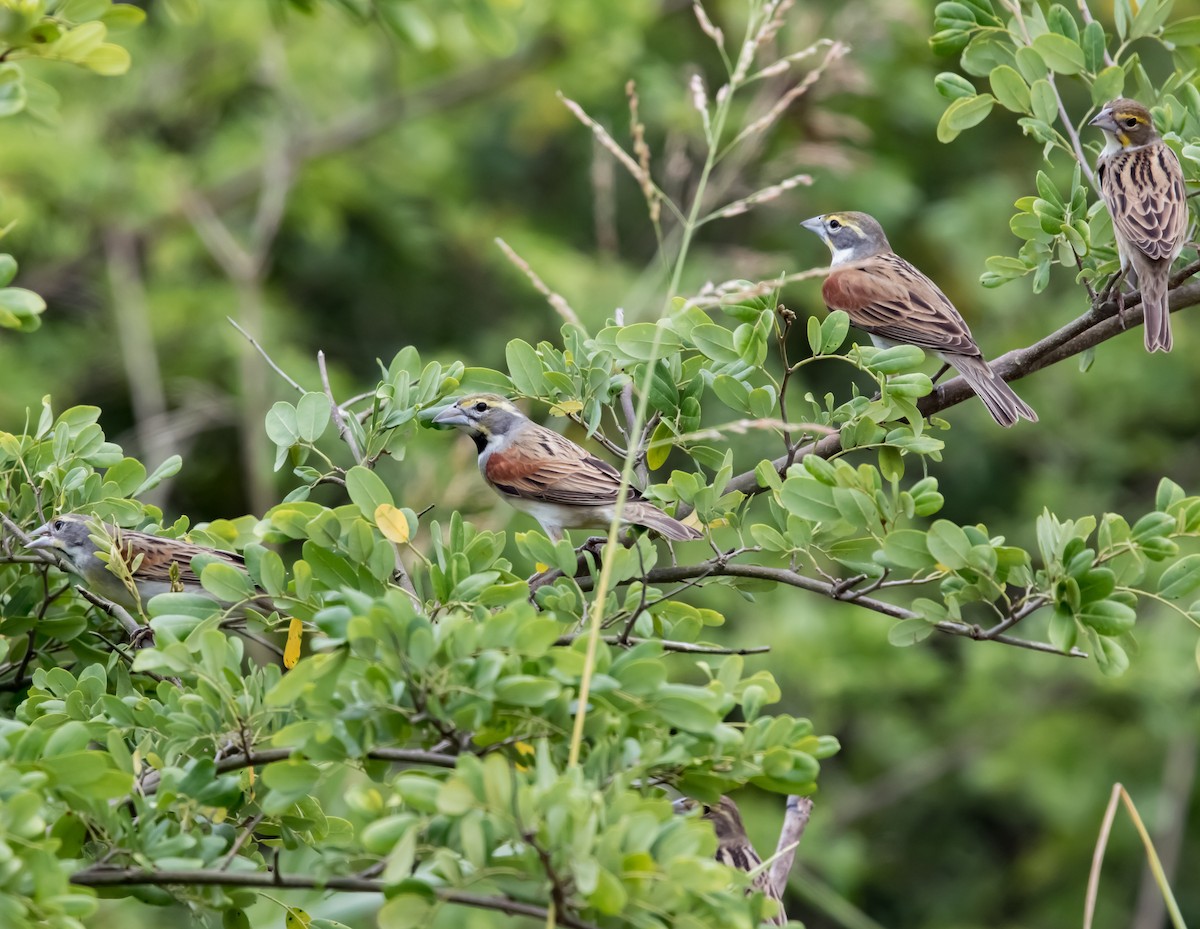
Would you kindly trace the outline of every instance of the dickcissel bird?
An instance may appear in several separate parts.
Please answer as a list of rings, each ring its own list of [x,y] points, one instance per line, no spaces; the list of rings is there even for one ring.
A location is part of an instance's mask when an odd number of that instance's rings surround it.
[[[1141,291],[1145,325],[1144,340],[1147,351],[1171,351],[1172,345],[1167,289],[1171,266],[1183,249],[1189,217],[1183,171],[1176,155],[1155,130],[1149,109],[1132,99],[1119,98],[1110,102],[1089,122],[1103,131],[1107,141],[1096,165],[1101,192],[1111,216],[1123,273],[1133,272]]]
[[[712,824],[718,843],[715,859],[728,866],[748,873],[755,872],[752,878],[752,890],[758,890],[778,903],[778,909],[770,925],[785,925],[787,921],[779,890],[772,885],[768,869],[762,867],[762,860],[751,843],[745,829],[736,803],[727,796],[722,796],[716,805],[703,805],[690,798],[677,799],[673,805],[676,813],[685,813],[697,807],[702,807],[702,818]]]
[[[993,371],[979,350],[964,319],[944,293],[925,275],[893,251],[880,224],[873,217],[858,211],[820,215],[802,222],[803,227],[817,234],[832,251],[831,272],[823,283],[823,298],[829,309],[845,311],[854,325],[868,333],[876,346],[913,345],[936,354],[946,364],[956,369],[979,397],[995,421],[1005,428],[1014,425],[1021,417],[1036,423],[1038,415]]]
[[[553,541],[561,540],[565,528],[604,527],[611,523],[620,483],[620,473],[611,465],[557,433],[533,422],[509,401],[497,395],[481,394],[462,398],[435,415],[433,423],[454,426],[467,433],[476,444],[480,472],[488,484],[513,507],[534,517]],[[671,541],[700,539],[701,533],[671,517],[641,496],[637,489],[630,486],[622,513],[622,522],[652,529]]]
[[[186,542],[121,528],[76,514],[64,514],[54,518],[32,532],[30,548],[56,550],[65,565],[92,592],[128,608],[137,608],[139,599],[143,605],[155,595],[172,591],[172,567],[175,574],[175,589],[209,597],[191,566],[192,559],[200,554],[214,556],[244,572],[245,564],[242,556]],[[106,535],[111,541],[111,552],[132,568],[131,576],[137,590],[136,599],[122,580],[97,554],[98,548],[93,536]],[[252,602],[253,607],[269,613],[273,608],[265,598]]]

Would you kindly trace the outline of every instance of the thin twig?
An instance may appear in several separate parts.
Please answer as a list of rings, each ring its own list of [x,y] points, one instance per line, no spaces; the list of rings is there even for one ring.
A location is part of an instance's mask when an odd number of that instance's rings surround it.
[[[349,448],[356,462],[366,467],[371,467],[370,463],[364,460],[364,456],[345,418],[341,408],[335,400],[329,380],[324,352],[319,350],[317,354],[318,365],[321,381],[330,404],[332,418],[337,428],[339,435]]]
[[[152,646],[154,642],[153,633],[149,626],[145,626],[137,622],[124,607],[105,598],[93,592],[81,585],[76,585],[75,589],[78,594],[117,620],[124,629],[129,637],[131,646],[136,649]]]
[[[522,271],[536,289],[543,295],[554,310],[568,323],[582,329],[582,325],[577,315],[564,297],[549,288],[526,261],[518,255],[512,247],[500,237],[496,237],[494,241],[512,264]]]
[[[344,892],[383,893],[386,885],[383,881],[351,877],[326,876],[314,877],[248,872],[233,872],[217,870],[157,870],[102,868],[93,867],[73,874],[69,882],[78,886],[101,887],[126,886],[217,886],[331,890]],[[444,888],[433,888],[432,892],[445,903],[502,912],[514,916],[528,916],[545,922],[550,913],[547,908],[498,896],[485,896]],[[592,924],[566,913],[555,913],[557,923],[570,929],[599,929]]]
[[[259,353],[271,368],[290,386],[301,394],[307,393],[304,388],[277,365],[257,340],[232,318],[227,316],[227,320]]]

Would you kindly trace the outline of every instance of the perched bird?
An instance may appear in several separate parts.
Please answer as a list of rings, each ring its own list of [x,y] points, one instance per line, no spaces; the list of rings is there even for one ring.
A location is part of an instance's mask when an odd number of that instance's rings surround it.
[[[505,398],[487,393],[462,398],[435,415],[433,423],[455,426],[470,435],[477,447],[479,468],[486,482],[515,508],[535,517],[552,541],[561,539],[565,528],[604,527],[611,523],[620,483],[620,474],[614,467],[568,439],[531,421]],[[666,538],[678,541],[701,538],[701,533],[667,515],[630,486],[622,513],[622,522],[653,529]]]
[[[863,212],[829,213],[808,219],[802,225],[819,236],[832,251],[831,272],[823,284],[823,299],[830,309],[845,311],[854,325],[868,333],[878,348],[907,343],[935,353],[943,362],[955,368],[983,402],[995,421],[1006,428],[1015,424],[1021,416],[1034,423],[1039,418],[991,368],[979,350],[964,319],[943,292],[923,273],[893,251],[878,221]]]
[[[748,838],[736,803],[727,796],[722,796],[715,806],[703,805],[690,798],[677,799],[673,805],[677,813],[684,813],[699,806],[703,808],[702,818],[712,824],[718,843],[715,859],[728,866],[748,873],[757,871],[752,878],[752,888],[777,901],[779,905],[776,915],[771,921],[771,925],[784,925],[787,921],[779,891],[771,883],[768,869],[762,868],[762,861]]]
[[[67,567],[94,593],[128,608],[136,608],[138,599],[144,603],[154,596],[172,590],[172,566],[176,567],[176,589],[211,597],[201,586],[199,578],[191,567],[191,560],[198,555],[214,556],[244,572],[245,566],[242,556],[190,543],[117,527],[78,514],[69,514],[56,517],[32,532],[30,548],[56,550]],[[112,540],[112,549],[132,571],[132,578],[137,589],[136,599],[124,583],[97,554],[97,545],[90,536],[105,534]],[[254,606],[270,613],[272,605],[255,601]]]
[[[1145,325],[1144,340],[1147,351],[1171,351],[1172,343],[1167,292],[1170,267],[1183,250],[1189,219],[1186,190],[1180,161],[1155,130],[1149,110],[1135,100],[1120,98],[1110,102],[1089,122],[1103,131],[1107,141],[1097,163],[1101,193],[1111,215],[1123,274],[1132,270],[1141,289]]]

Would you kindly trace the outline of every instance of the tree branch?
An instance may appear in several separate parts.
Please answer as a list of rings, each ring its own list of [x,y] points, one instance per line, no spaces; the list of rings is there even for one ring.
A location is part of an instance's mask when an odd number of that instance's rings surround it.
[[[237,872],[202,870],[153,870],[92,867],[75,874],[69,879],[73,885],[94,887],[190,885],[328,890],[365,893],[383,893],[386,886],[383,881],[352,877],[307,877],[256,872]],[[531,917],[546,925],[551,915],[547,908],[499,896],[487,896],[443,888],[431,888],[441,902]],[[599,929],[595,925],[566,913],[556,912],[553,917],[557,924],[572,929]]]
[[[832,599],[855,604],[895,619],[924,619],[920,614],[906,608],[857,593],[852,590],[839,589],[837,585],[812,578],[786,568],[729,563],[722,557],[697,564],[656,567],[643,577],[631,578],[620,583],[626,584],[636,581],[652,584],[678,582],[698,577],[739,577],[765,580],[814,592]],[[1087,654],[1075,648],[1065,651],[1049,644],[995,633],[978,625],[945,620],[929,624],[944,634],[970,638],[977,641],[991,641],[1016,647],[1062,656],[1086,658]],[[591,575],[575,579],[583,592],[592,591],[595,581]]]
[[[1125,332],[1117,313],[1117,300],[1109,300],[1092,308],[1057,331],[1028,347],[1011,351],[995,359],[991,364],[993,371],[1006,381],[1014,381],[1069,358]],[[957,377],[937,387],[919,402],[918,407],[922,414],[928,417],[972,398],[974,393],[962,377]],[[1169,293],[1169,311],[1174,312],[1200,304],[1200,282],[1191,281],[1178,286]],[[795,456],[796,461],[809,453],[827,459],[841,451],[840,435],[832,434],[802,448]],[[758,494],[767,489],[759,485],[753,469],[734,476],[726,486],[726,492],[739,491],[748,495]],[[1144,321],[1140,292],[1126,298],[1126,323],[1131,331]],[[783,475],[790,463],[788,455],[773,459],[772,465]],[[691,509],[681,506],[675,518],[683,518]],[[1193,271],[1190,266],[1176,275],[1176,279],[1187,276]]]
[[[615,635],[599,637],[607,644],[617,646],[638,645],[648,642],[652,642],[671,652],[692,654],[733,655],[745,655],[766,653],[771,650],[770,646],[754,646],[743,648],[732,648],[712,647],[685,642],[650,638],[627,637]],[[560,646],[569,645],[583,635],[583,632],[561,636],[554,644]]]
[[[368,750],[363,757],[368,759],[406,764],[454,768],[458,758],[453,755],[422,750],[390,748],[385,747]],[[291,748],[270,748],[231,755],[215,761],[215,774],[221,774],[249,767],[254,767],[288,759],[296,750]],[[161,777],[161,772],[151,771],[140,787],[140,793],[150,797],[157,791]],[[350,762],[356,759],[348,758],[344,760]]]
[[[769,873],[770,885],[776,897],[782,898],[794,860],[796,850],[811,816],[813,802],[812,798],[788,795],[785,817]]]

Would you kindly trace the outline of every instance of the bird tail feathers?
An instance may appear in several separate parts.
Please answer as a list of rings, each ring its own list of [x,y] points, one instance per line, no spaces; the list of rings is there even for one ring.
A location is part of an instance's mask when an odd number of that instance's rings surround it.
[[[1011,427],[1022,417],[1033,423],[1039,421],[1036,412],[1018,396],[1006,382],[994,372],[986,360],[981,357],[957,356],[951,362],[979,397],[995,421],[1003,427]]]
[[[688,541],[702,538],[702,533],[673,518],[660,510],[652,504],[642,501],[631,501],[626,504],[625,519],[632,523],[654,530],[667,539],[675,541]]]
[[[1170,352],[1173,346],[1173,339],[1171,331],[1167,289],[1167,274],[1165,270],[1160,273],[1146,273],[1138,275],[1141,289],[1145,328],[1144,335],[1145,348],[1149,352],[1161,351]]]

